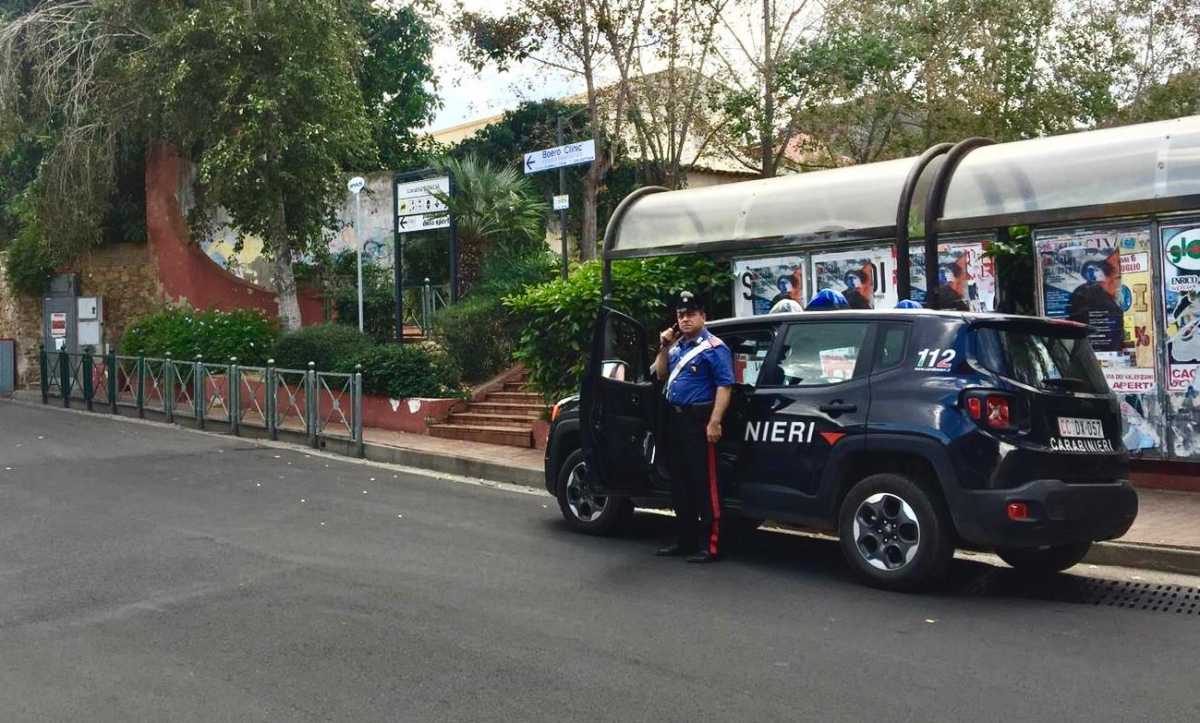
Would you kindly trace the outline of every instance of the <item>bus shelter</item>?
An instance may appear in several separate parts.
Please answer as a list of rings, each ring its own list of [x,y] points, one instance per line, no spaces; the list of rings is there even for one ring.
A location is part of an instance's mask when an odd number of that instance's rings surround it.
[[[1111,388],[1121,397],[1130,453],[1153,459],[1200,461],[1200,229],[1200,115],[1172,120],[1001,144],[978,138],[934,146],[918,157],[690,190],[639,189],[625,199],[611,218],[604,240],[605,280],[613,260],[673,254],[706,253],[730,258],[734,275],[734,302],[737,315],[763,314],[780,291],[804,301],[823,288],[839,289],[856,308],[890,308],[905,297],[927,304],[992,312],[1004,300],[1005,285],[985,251],[1015,225],[1032,229],[1036,300],[1040,315],[1084,321]]]

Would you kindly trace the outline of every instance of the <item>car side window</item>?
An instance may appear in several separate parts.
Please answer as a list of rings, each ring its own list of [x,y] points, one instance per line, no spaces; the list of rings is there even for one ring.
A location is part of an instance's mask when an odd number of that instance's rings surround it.
[[[717,334],[729,348],[732,355],[735,384],[753,386],[757,384],[774,340],[774,327],[730,331]]]
[[[838,384],[852,379],[870,324],[865,322],[799,322],[788,327],[780,360],[781,382],[782,386],[814,386]]]
[[[908,339],[910,326],[906,324],[889,324],[881,327],[879,333],[879,345],[877,357],[874,367],[874,373],[899,366],[903,360]]]

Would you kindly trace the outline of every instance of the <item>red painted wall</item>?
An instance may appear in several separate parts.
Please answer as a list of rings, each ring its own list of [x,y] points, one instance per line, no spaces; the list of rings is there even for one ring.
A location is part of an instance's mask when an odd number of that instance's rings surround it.
[[[165,293],[174,301],[185,300],[198,310],[216,309],[227,311],[239,308],[258,309],[273,318],[278,317],[278,304],[275,292],[239,278],[213,262],[198,245],[192,243],[179,198],[179,189],[188,182],[188,165],[169,144],[156,144],[149,153],[146,166],[146,210],[149,247],[158,267],[159,280]],[[323,308],[320,296],[310,292],[301,291],[299,299],[303,323],[307,325],[323,322]]]

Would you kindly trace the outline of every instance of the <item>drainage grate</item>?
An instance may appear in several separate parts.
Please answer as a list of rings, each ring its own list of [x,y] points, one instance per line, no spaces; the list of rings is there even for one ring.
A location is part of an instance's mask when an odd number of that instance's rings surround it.
[[[1092,605],[1200,616],[1200,588],[1188,587],[1178,585],[1141,582],[1106,580],[1091,580],[1081,585],[1079,602]]]

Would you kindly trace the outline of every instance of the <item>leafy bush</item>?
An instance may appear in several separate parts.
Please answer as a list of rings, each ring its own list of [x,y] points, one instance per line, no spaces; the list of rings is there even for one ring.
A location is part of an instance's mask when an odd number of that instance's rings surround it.
[[[9,244],[5,270],[10,287],[20,293],[39,297],[45,290],[54,271],[54,265],[48,250],[42,242],[39,233],[32,227],[26,225]]]
[[[515,355],[529,369],[531,384],[549,398],[576,391],[579,380],[586,367],[593,325],[601,302],[601,262],[588,262],[577,267],[566,281],[559,280],[533,287],[505,298],[504,303],[515,315],[522,329]],[[648,345],[657,345],[657,334],[672,321],[672,313],[667,304],[673,294],[687,288],[707,298],[709,319],[716,319],[729,315],[731,277],[726,268],[697,255],[614,262],[611,306],[631,316],[646,327]]]
[[[340,361],[335,370],[342,372],[354,372],[356,365],[362,364],[364,393],[385,396],[394,399],[417,397],[454,397],[463,395],[458,369],[444,351],[432,344],[382,344],[362,350],[357,356]]]
[[[459,303],[448,307],[439,313],[435,321],[436,337],[460,368],[464,379],[474,382],[486,380],[511,364],[513,351],[517,334],[508,311],[496,296],[473,294]]]
[[[500,301],[503,296],[521,291],[527,286],[543,283],[553,278],[556,268],[556,257],[546,252],[544,246],[534,251],[499,249],[485,261],[483,280],[459,303],[442,310],[435,319],[435,335],[460,368],[464,379],[473,382],[486,380],[511,365],[515,346],[520,332],[518,320]]]
[[[348,361],[357,357],[374,346],[375,342],[367,335],[359,333],[355,327],[337,323],[327,323],[319,325],[309,326],[282,336],[274,348],[275,366],[292,369],[306,369],[309,362],[314,362],[318,371],[331,371]]]
[[[240,364],[263,365],[271,353],[278,333],[276,323],[255,310],[241,309],[228,312],[213,310],[199,312],[187,306],[167,309],[134,321],[126,331],[120,347],[123,355],[161,357],[170,352],[176,359],[192,359],[198,355],[213,363],[224,363],[236,356]]]

